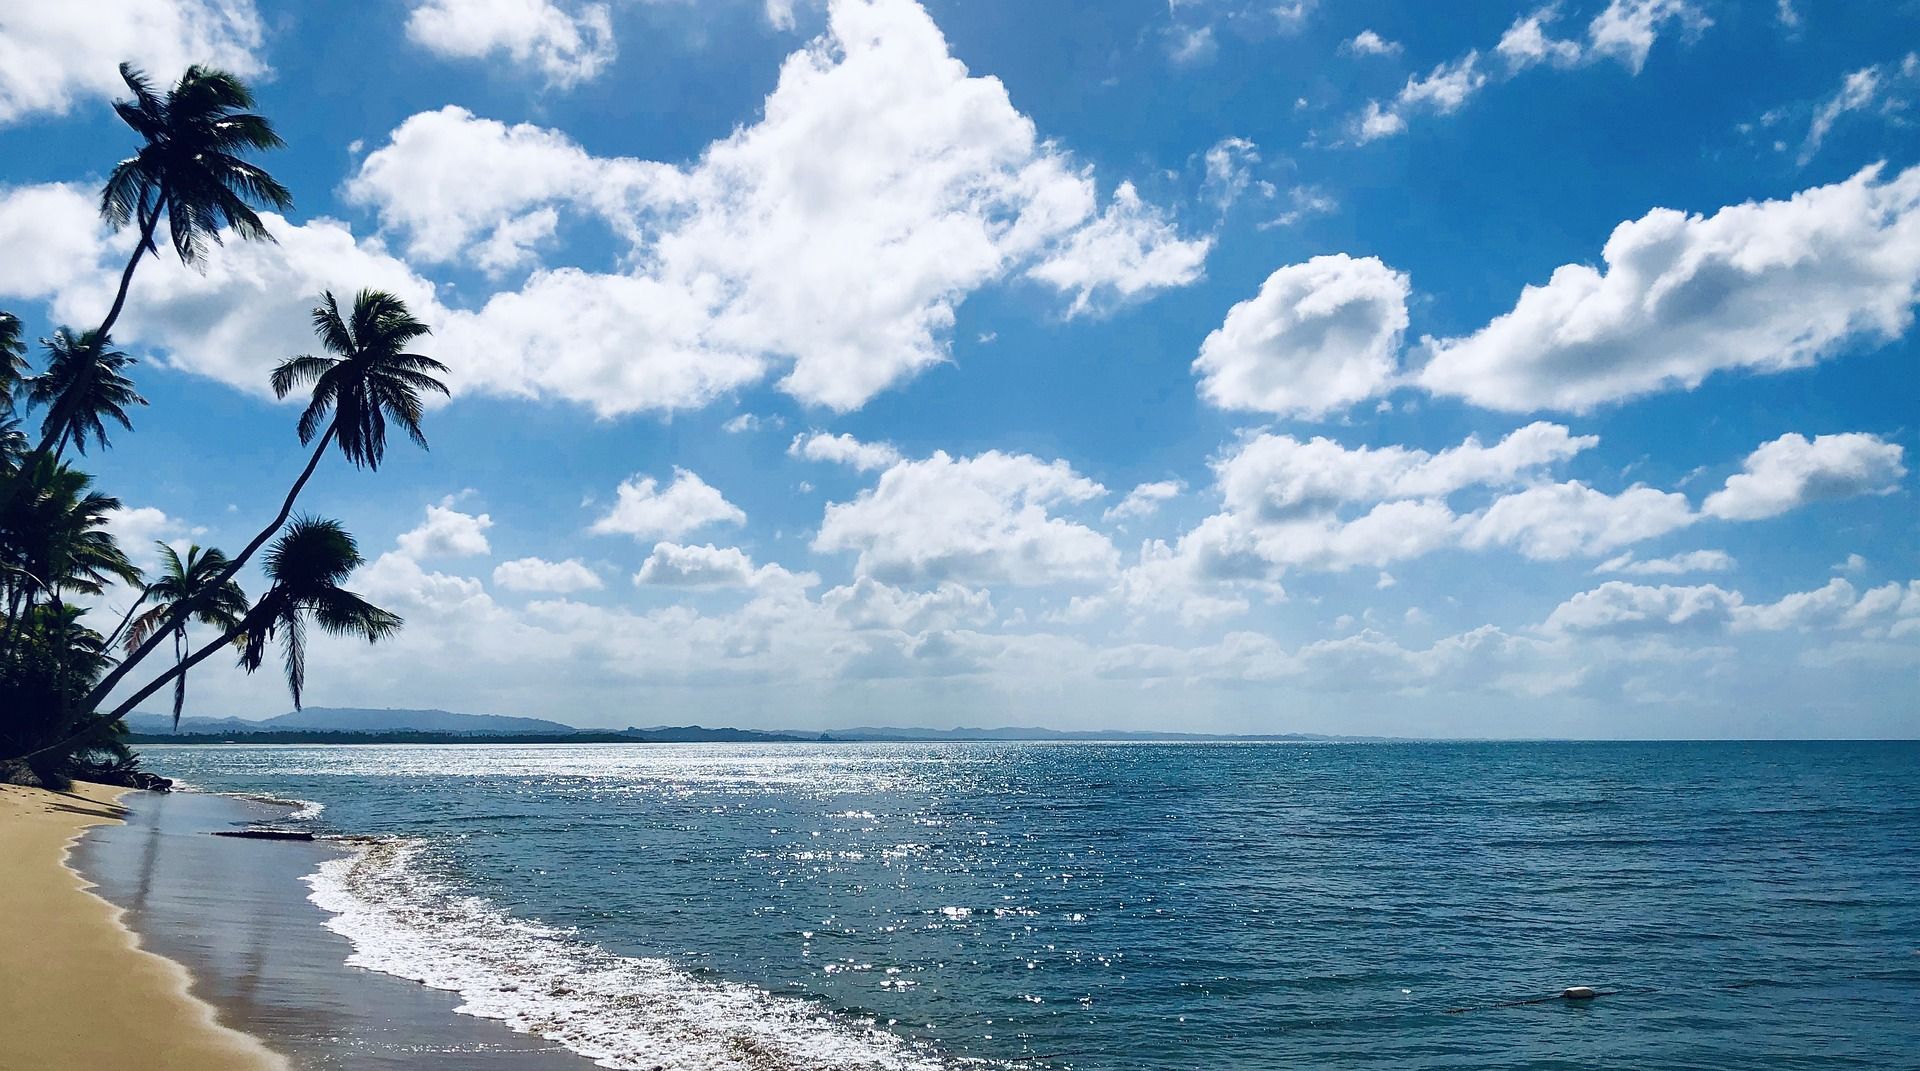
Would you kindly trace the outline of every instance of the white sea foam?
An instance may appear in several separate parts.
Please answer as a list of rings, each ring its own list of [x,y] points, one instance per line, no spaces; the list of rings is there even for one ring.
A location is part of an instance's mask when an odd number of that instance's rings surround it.
[[[232,792],[219,794],[251,801],[292,808],[291,812],[284,817],[288,820],[303,821],[315,818],[324,810],[324,804],[318,802],[293,798],[287,798],[261,793]]]
[[[987,1066],[983,1061],[950,1057],[891,1033],[874,1020],[837,1013],[808,1000],[772,994],[757,987],[698,978],[664,959],[621,956],[582,940],[571,931],[508,916],[483,898],[461,895],[414,864],[426,846],[418,840],[363,840],[354,855],[325,863],[308,879],[312,901],[334,916],[327,925],[355,945],[349,963],[461,994],[463,1013],[500,1020],[518,1031],[548,1038],[609,1068],[676,1071],[796,1071],[829,1068],[850,1071],[914,1071]]]

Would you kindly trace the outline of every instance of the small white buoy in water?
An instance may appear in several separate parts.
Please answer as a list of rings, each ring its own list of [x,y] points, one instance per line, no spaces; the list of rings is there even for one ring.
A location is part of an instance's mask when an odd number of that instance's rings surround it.
[[[1574,986],[1564,989],[1560,995],[1564,1000],[1590,1000],[1600,995],[1594,988],[1586,986]]]

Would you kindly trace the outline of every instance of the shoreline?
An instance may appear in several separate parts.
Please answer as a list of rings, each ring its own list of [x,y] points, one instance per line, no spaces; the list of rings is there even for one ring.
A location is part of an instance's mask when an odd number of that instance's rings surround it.
[[[190,972],[196,994],[219,1012],[219,1017],[283,1054],[291,1067],[363,1071],[591,1071],[592,1061],[540,1037],[515,1033],[507,1024],[459,1012],[461,996],[349,963],[357,950],[329,925],[333,916],[312,900],[308,880],[326,862],[348,857],[340,841],[282,842],[239,840],[208,835],[215,830],[258,824],[309,826],[322,808],[310,802],[200,791],[165,793],[142,793],[124,822],[96,829],[79,841],[71,867],[96,885],[96,896],[123,910],[125,924],[152,949]]]
[[[184,966],[149,949],[142,936],[126,924],[126,911],[100,894],[72,863],[73,847],[92,829],[123,824],[129,812],[118,803],[129,790],[78,782],[70,793],[0,785],[0,857],[9,864],[0,871],[0,1001],[11,1017],[4,1057],[22,1067],[138,1067],[169,1071],[285,1071],[290,1065],[259,1038],[224,1025],[218,1008],[193,994],[195,978]]]

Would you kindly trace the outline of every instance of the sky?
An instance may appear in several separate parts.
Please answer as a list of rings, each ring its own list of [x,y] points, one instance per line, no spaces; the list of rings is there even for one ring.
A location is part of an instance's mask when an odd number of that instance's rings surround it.
[[[408,622],[390,642],[314,641],[308,705],[422,707],[552,717],[586,726],[993,725],[1428,736],[1879,737],[1920,734],[1920,515],[1915,505],[1920,214],[1920,5],[1761,0],[1564,0],[1558,4],[1069,0],[373,0],[346,8],[264,0],[25,0],[0,10],[0,301],[36,336],[99,322],[132,240],[98,221],[100,180],[135,143],[109,109],[123,58],[167,82],[194,61],[246,76],[288,145],[260,159],[295,194],[294,210],[265,217],[276,243],[227,241],[198,269],[146,260],[115,339],[138,357],[136,430],[81,461],[124,505],[113,527],[146,565],[157,541],[238,548],[267,520],[307,457],[266,377],[280,358],[317,349],[306,318],[322,291],[392,290],[435,329],[419,349],[448,364],[452,397],[427,414],[428,451],[397,441],[377,473],[326,460],[299,507],[347,523],[368,559],[351,586]],[[267,716],[290,707],[283,681],[211,660],[190,679],[189,714]],[[113,591],[94,612],[116,621],[132,595]]]

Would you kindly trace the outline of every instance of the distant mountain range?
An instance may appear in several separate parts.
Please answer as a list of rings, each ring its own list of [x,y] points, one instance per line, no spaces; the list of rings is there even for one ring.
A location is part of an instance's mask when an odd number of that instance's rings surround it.
[[[1381,739],[1364,737],[1333,737],[1310,734],[1225,735],[1127,731],[1068,731],[1031,727],[928,729],[892,727],[859,727],[846,729],[762,731],[720,727],[682,726],[629,727],[623,730],[585,729],[552,720],[488,714],[468,714],[432,709],[309,708],[264,719],[184,717],[176,733],[169,715],[135,713],[125,719],[134,742],[237,740],[295,743],[411,742],[809,742],[830,741],[861,742],[1012,741],[1312,741]]]

